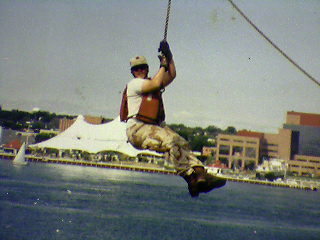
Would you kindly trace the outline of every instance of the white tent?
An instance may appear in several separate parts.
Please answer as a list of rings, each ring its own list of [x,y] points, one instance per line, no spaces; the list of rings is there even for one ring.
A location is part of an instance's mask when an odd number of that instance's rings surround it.
[[[119,117],[112,121],[104,124],[91,124],[85,121],[83,116],[79,115],[74,123],[68,128],[65,131],[50,139],[30,146],[30,147],[41,148],[49,148],[69,150],[78,150],[85,151],[91,153],[97,153],[103,151],[115,151],[123,153],[129,156],[136,156],[141,153],[159,156],[162,155],[155,152],[146,150],[141,151],[135,148],[129,143],[127,142],[126,129],[126,124],[120,121]]]

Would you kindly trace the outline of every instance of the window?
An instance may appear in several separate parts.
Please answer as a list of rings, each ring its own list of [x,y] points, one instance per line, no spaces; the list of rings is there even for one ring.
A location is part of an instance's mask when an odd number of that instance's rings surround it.
[[[239,147],[235,146],[234,148],[233,146],[233,151],[232,155],[238,155],[242,156],[243,148],[244,147]]]
[[[303,159],[295,159],[298,161],[303,162],[307,162],[307,160]]]
[[[226,145],[220,145],[219,150],[219,154],[225,155],[229,155],[230,151],[230,146]]]
[[[222,141],[229,141],[231,140],[224,138],[219,139]]]
[[[221,162],[222,163],[228,165],[228,158],[223,157],[219,157],[219,159]]]
[[[246,157],[252,158],[256,158],[256,152],[255,148],[249,147],[247,147],[245,153]]]

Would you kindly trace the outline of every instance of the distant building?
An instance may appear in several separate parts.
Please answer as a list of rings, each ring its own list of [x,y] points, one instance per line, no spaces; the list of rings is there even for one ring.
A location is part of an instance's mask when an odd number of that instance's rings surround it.
[[[320,114],[315,114],[292,112],[287,112],[287,117],[286,122],[277,134],[255,132],[243,130],[234,135],[219,134],[217,138],[217,144],[215,160],[224,163],[230,168],[244,169],[255,167],[265,159],[281,159],[286,161],[290,171],[298,175],[307,175],[320,176]],[[207,154],[214,149],[204,149],[203,153]]]
[[[288,161],[292,156],[291,157],[292,137],[292,131],[288,129],[279,129],[277,134],[263,133],[263,137],[261,140],[261,144],[260,153],[261,159],[282,159]]]
[[[60,119],[59,122],[59,131],[62,132],[64,131],[72,125],[75,121],[75,119],[71,119],[63,118],[64,119]]]
[[[72,125],[76,120],[76,117],[75,119],[71,119],[63,118],[64,119],[60,119],[59,124],[59,131],[62,132],[64,131]],[[86,115],[87,116],[84,116],[86,122],[90,123],[91,124],[100,124],[104,123],[104,118],[100,117],[98,117]]]
[[[302,175],[320,176],[320,157],[312,156],[296,155],[295,154],[294,159],[289,161],[288,165],[290,172],[294,173],[301,176]]]
[[[22,142],[20,140],[16,139],[17,140],[14,140],[6,144],[4,144],[3,148],[5,152],[10,152],[14,154],[17,154],[18,151],[22,145]]]
[[[291,155],[291,130],[280,129],[278,134],[272,134],[257,132],[248,131],[244,130],[238,132],[237,135],[231,135],[219,134],[218,139],[216,159],[228,164],[231,169],[236,163],[236,167],[241,169],[248,168],[252,168],[253,163],[255,168],[263,159],[271,159],[276,158],[280,159],[289,160]]]
[[[288,129],[292,131],[292,157],[288,163],[290,171],[299,175],[309,175],[320,176],[320,114],[294,112],[290,111],[292,112],[287,112],[286,123],[282,125],[284,129]]]
[[[292,112],[287,112],[286,120],[286,124],[291,125],[312,126],[315,127],[320,127],[320,114],[309,113],[305,113],[290,111]]]
[[[202,149],[202,156],[206,156],[206,157],[210,156],[214,156],[216,152],[217,147],[216,149],[216,147],[212,147],[204,146]]]
[[[301,155],[316,156],[320,157],[320,114],[313,114],[293,112],[288,112],[286,122],[283,126],[284,129],[289,129],[293,131],[294,145],[294,154]]]
[[[32,132],[22,132],[10,129],[6,129],[2,127],[0,127],[0,133],[1,131],[0,138],[0,146],[3,145],[11,143],[15,141],[24,142],[28,144],[33,144],[35,141],[35,134]]]
[[[104,120],[102,117],[99,117],[87,115],[85,116],[83,117],[85,117],[85,121],[91,124],[97,124],[95,125],[99,124],[102,124]]]
[[[238,169],[251,168],[258,165],[259,161],[259,152],[261,139],[259,137],[243,136],[233,135],[219,134],[217,138],[217,142],[216,161],[220,161],[221,163],[225,164],[230,168],[236,168]]]

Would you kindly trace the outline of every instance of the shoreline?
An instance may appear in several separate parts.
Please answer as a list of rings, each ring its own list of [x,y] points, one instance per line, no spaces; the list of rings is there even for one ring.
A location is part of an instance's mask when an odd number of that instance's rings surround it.
[[[25,155],[25,160],[28,162],[49,163],[56,164],[69,165],[73,165],[91,167],[107,168],[114,169],[125,170],[145,172],[165,174],[176,175],[176,172],[173,170],[169,170],[162,168],[158,167],[142,166],[143,165],[138,166],[137,164],[124,164],[121,162],[117,163],[113,163],[97,162],[80,160],[68,159],[61,159],[46,157],[42,157],[31,155]],[[0,153],[0,158],[6,160],[13,160],[15,156],[14,154],[2,153]]]
[[[30,155],[26,155],[25,158],[27,162],[47,163],[56,164],[69,165],[73,165],[89,167],[93,167],[115,169],[133,171],[152,173],[164,174],[169,175],[177,175],[176,171],[162,168],[158,167],[153,167],[138,165],[134,163],[132,164],[115,163],[93,162],[85,161],[81,160],[65,159],[59,159],[47,157],[41,157]],[[281,182],[277,182],[265,181],[253,179],[243,179],[221,174],[216,175],[229,181],[244,183],[255,184],[275,187],[279,187],[299,189],[304,190],[317,191],[319,186],[314,186],[309,184],[309,186],[300,184],[292,184]],[[4,160],[14,160],[15,154],[4,153],[0,153],[0,158]]]

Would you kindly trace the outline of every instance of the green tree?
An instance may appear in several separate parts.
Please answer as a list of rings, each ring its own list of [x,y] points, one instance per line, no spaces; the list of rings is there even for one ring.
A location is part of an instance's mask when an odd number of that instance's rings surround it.
[[[232,126],[228,126],[226,130],[224,130],[224,133],[227,134],[235,135],[237,132],[236,128]]]
[[[196,136],[192,137],[192,139],[190,143],[191,149],[194,151],[200,151],[201,153],[203,146],[207,146],[208,144],[208,138],[204,136]]]
[[[34,122],[31,127],[33,130],[37,130],[44,129],[45,124],[43,122],[39,121],[38,122]]]
[[[35,143],[39,143],[40,142],[45,141],[55,136],[56,136],[56,134],[50,133],[40,133],[36,135],[35,139]]]
[[[221,129],[211,125],[209,126],[206,128],[205,127],[205,132],[206,132],[208,136],[216,137],[218,134],[222,132],[222,131]]]

